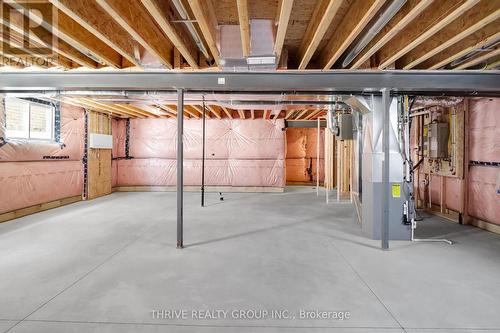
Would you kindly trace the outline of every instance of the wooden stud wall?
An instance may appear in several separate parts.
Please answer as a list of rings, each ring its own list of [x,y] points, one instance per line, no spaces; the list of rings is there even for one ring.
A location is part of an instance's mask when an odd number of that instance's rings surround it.
[[[112,177],[111,173],[112,149],[101,149],[89,148],[88,155],[88,199],[92,199],[112,193]],[[106,134],[111,136],[111,119],[108,115],[91,111],[89,117],[89,133]]]

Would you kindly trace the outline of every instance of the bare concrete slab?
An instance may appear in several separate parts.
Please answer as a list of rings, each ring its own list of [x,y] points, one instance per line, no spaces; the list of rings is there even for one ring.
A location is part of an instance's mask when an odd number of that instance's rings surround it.
[[[9,332],[164,332],[281,332],[285,331],[344,332],[397,332],[416,330],[500,330],[500,320],[497,315],[500,304],[500,290],[494,287],[500,273],[500,236],[435,218],[425,218],[419,231],[421,237],[444,235],[456,241],[455,245],[427,243],[391,242],[391,251],[380,251],[378,242],[364,239],[350,203],[325,204],[324,195],[318,198],[312,188],[289,188],[285,193],[226,193],[222,202],[216,193],[208,193],[208,207],[200,207],[198,193],[186,193],[185,227],[185,249],[175,249],[175,193],[122,193],[45,212],[0,225],[0,269],[3,277],[0,281],[0,318],[16,324]],[[319,312],[351,314],[348,319],[310,317]],[[228,311],[227,316],[196,318],[207,310]],[[165,318],[174,311],[187,311],[185,318]],[[275,314],[288,314],[280,319]]]

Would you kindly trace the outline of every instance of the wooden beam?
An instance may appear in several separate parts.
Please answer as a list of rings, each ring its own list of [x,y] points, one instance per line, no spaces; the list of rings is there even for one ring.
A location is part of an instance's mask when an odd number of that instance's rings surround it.
[[[338,28],[331,37],[329,42],[322,52],[320,58],[320,64],[322,69],[330,69],[334,64],[357,37],[369,22],[384,4],[386,0],[355,0],[351,5],[342,20]]]
[[[239,110],[239,108],[237,111],[241,119],[245,119],[245,114],[243,110]]]
[[[216,15],[212,5],[212,1],[202,0],[188,0],[190,7],[197,22],[204,38],[211,52],[213,58],[217,65],[220,66],[220,56],[216,41],[217,39],[217,33],[216,29],[218,25]]]
[[[498,32],[498,23],[495,22],[490,24],[485,28],[466,38],[459,43],[457,43],[422,63],[416,67],[420,69],[439,69],[468,54],[494,42],[500,39],[500,32]]]
[[[298,57],[300,62],[298,68],[299,69],[305,69],[316,51],[326,32],[333,20],[343,2],[342,0],[321,0],[318,1],[302,40],[299,48]]]
[[[500,18],[500,1],[483,1],[470,9],[465,13],[442,29],[436,34],[398,60],[398,67],[405,69],[410,69],[412,68],[456,43],[461,43],[467,37]],[[497,30],[500,26],[496,21]]]
[[[160,105],[161,108],[169,112],[173,113],[174,116],[177,116],[177,106],[175,105]],[[184,109],[183,113],[184,117],[189,118],[190,114]]]
[[[288,26],[289,20],[290,18],[294,0],[281,0],[279,11],[279,18],[277,22],[277,28],[275,44],[274,48],[274,52],[276,55],[278,64],[280,59]]]
[[[304,119],[307,120],[311,119],[315,116],[322,111],[324,110],[322,109],[316,109],[318,110],[314,110],[307,115]]]
[[[154,19],[161,29],[170,40],[177,50],[181,53],[184,58],[193,69],[198,69],[197,56],[198,52],[196,47],[190,38],[185,33],[184,35],[181,27],[175,27],[169,22],[176,18],[168,14],[173,12],[168,3],[170,2],[158,0],[141,0],[143,5]]]
[[[443,28],[479,2],[481,0],[448,0],[446,1],[437,1],[430,6],[416,18],[417,25],[411,25],[404,29],[387,45],[379,51],[379,57],[381,61],[378,69],[385,69],[394,63],[400,58],[427,40]]]
[[[127,110],[138,114],[147,117],[159,118],[161,115],[156,112],[147,110],[146,107],[139,107],[134,105],[128,104],[117,104],[121,107]]]
[[[72,41],[85,47],[93,52],[106,63],[111,66],[118,68],[122,68],[122,57],[135,66],[140,67],[140,62],[134,57],[134,47],[136,43],[124,29],[117,23],[98,5],[92,0],[48,0],[59,9],[58,20],[58,26]],[[67,40],[66,40],[71,46],[73,44]]]
[[[95,0],[106,12],[146,50],[153,55],[164,65],[169,69],[173,69],[173,46],[154,22],[149,19],[148,11],[137,1],[109,0]]]
[[[121,62],[121,56],[107,46],[72,19],[59,10],[56,14],[57,19],[55,23],[47,18],[52,18],[52,9],[47,6],[42,7],[36,6],[36,2],[19,1],[10,3],[10,6],[20,10],[24,10],[25,15],[30,15],[31,19],[41,23],[41,26],[49,31],[53,34],[84,54],[87,54],[96,59],[113,67],[120,68]]]
[[[454,68],[454,70],[460,70],[469,68],[480,64],[486,61],[487,60],[497,56],[500,55],[500,47],[493,50],[480,55],[481,56],[474,57],[466,62]]]
[[[113,109],[117,109],[121,110],[125,113],[131,114],[141,118],[151,118],[152,116],[152,114],[146,113],[142,110],[138,109],[134,109],[128,105],[122,104],[112,104]],[[104,104],[107,105],[109,104]]]
[[[499,69],[500,67],[500,58],[496,60],[494,59],[487,64],[485,68],[486,69]]]
[[[214,105],[206,105],[206,106],[212,114],[214,114],[216,118],[221,119],[221,111],[217,109],[218,108]]]
[[[243,56],[246,57],[250,56],[250,27],[249,23],[248,4],[247,0],[237,0],[237,4],[239,23],[241,38],[242,44]]]
[[[255,110],[251,109],[253,110],[249,110],[251,111],[251,119],[254,120],[255,118]]]
[[[85,102],[83,102],[76,98],[50,98],[50,99],[62,102],[68,104],[86,109],[111,115],[112,116],[117,116],[123,118],[136,118],[128,114],[126,114],[121,112],[117,112],[109,109],[91,105]]]
[[[233,119],[232,112],[228,111],[228,109],[226,107],[222,106],[220,106],[221,108],[229,119]]]
[[[15,34],[11,31],[8,35],[0,35],[0,46],[1,54],[6,57],[17,59],[17,63],[27,67],[32,66],[46,68],[53,66],[59,66],[68,69],[72,68],[70,60],[60,56],[57,59],[38,54],[30,49],[24,47],[23,37]],[[17,50],[14,52],[9,52],[13,45]]]
[[[145,113],[154,115],[156,117],[164,117],[168,118],[170,117],[174,117],[175,115],[165,110],[158,105],[151,105],[143,102],[139,103],[135,102],[133,104],[129,104],[128,106],[134,109],[140,110],[141,111]]]
[[[270,119],[271,110],[264,110],[263,117],[263,119]]]
[[[297,112],[294,110],[290,110],[292,111],[285,111],[285,120],[287,120],[295,113]],[[279,113],[278,116],[279,118]]]
[[[188,107],[195,110],[195,111],[199,112],[201,118],[203,115],[203,107],[199,105],[189,105],[185,107]],[[210,112],[211,111],[206,108],[205,111],[205,116],[207,119],[211,119]]]
[[[195,108],[192,107],[194,106],[186,105],[185,104],[184,110],[186,113],[195,118],[198,119],[200,118],[200,115],[198,113],[199,111]]]
[[[134,112],[131,112],[115,106],[108,104],[100,103],[88,98],[79,98],[75,100],[79,102],[82,104],[89,106],[98,110],[102,110],[107,111],[111,113],[115,113],[128,116],[130,117],[145,118],[145,117]]]
[[[45,28],[30,20],[30,28],[28,32],[24,27],[24,17],[23,13],[3,3],[2,13],[4,14],[0,18],[0,24],[24,36],[25,40],[27,40],[42,45],[51,49],[74,62],[82,66],[92,68],[97,68],[97,62],[83,54],[64,41],[53,35]]]
[[[372,39],[361,53],[353,60],[353,64],[350,68],[355,69],[359,68],[363,64],[402,30],[407,26],[435,0],[408,0],[403,6],[377,35]]]
[[[296,117],[295,116],[295,120],[298,120],[302,118],[305,113],[309,111],[310,110],[307,109],[300,111]]]

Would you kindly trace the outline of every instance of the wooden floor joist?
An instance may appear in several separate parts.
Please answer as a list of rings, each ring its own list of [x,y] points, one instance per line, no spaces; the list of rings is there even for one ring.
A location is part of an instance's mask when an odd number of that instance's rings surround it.
[[[436,1],[428,7],[419,15],[415,19],[418,24],[409,26],[402,30],[396,37],[392,39],[390,43],[379,52],[380,62],[379,69],[385,69],[392,65],[400,58],[426,41],[438,32],[480,2],[477,0],[448,0],[446,1]]]
[[[500,1],[486,1],[478,4],[470,9],[461,16],[446,26],[433,36],[413,50],[408,53],[398,60],[398,67],[405,69],[411,69],[426,60],[443,51],[447,48],[457,43],[461,43],[465,38],[487,26],[489,24],[494,22],[498,30],[500,22],[496,22],[500,17]]]
[[[484,29],[463,40],[425,61],[417,66],[418,69],[439,69],[473,52],[500,40],[500,32],[497,31],[497,26],[493,23]]]
[[[41,68],[67,71],[93,69],[143,70],[210,71],[231,70],[231,64],[221,60],[221,53],[231,45],[228,26],[237,26],[241,55],[231,54],[245,62],[257,56],[260,41],[273,48],[277,70],[355,69],[454,69],[446,61],[490,37],[497,33],[500,20],[500,3],[496,0],[407,0],[400,3],[392,0],[236,0],[232,1],[178,0],[174,2],[161,0],[44,0],[47,6],[37,7],[40,1],[10,0],[2,3],[0,25],[10,27],[10,34],[20,33],[17,41],[22,45],[29,42],[48,45],[52,39],[58,41],[52,46],[53,55],[60,55]],[[228,112],[214,103],[209,106],[211,116],[220,119],[237,115],[237,110]],[[7,17],[11,6],[19,10],[20,17]],[[29,33],[24,32],[25,19],[32,21]],[[254,117],[266,116],[267,112],[254,110]],[[51,13],[56,14],[57,23],[50,19]],[[27,63],[25,67],[41,67]],[[248,70],[255,71],[254,65],[250,65]],[[487,65],[481,70],[489,70],[491,66]],[[378,31],[367,29],[376,26]],[[462,43],[463,49],[456,49]],[[12,56],[3,52],[4,57]]]

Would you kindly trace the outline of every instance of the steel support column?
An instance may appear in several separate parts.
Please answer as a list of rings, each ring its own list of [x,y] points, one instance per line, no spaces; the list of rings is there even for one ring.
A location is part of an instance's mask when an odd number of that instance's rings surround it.
[[[389,162],[390,156],[389,151],[390,125],[390,106],[391,98],[389,89],[385,88],[381,90],[382,94],[383,125],[382,130],[382,148],[383,154],[382,177],[382,202],[383,206],[381,224],[381,248],[386,251],[389,247],[389,194],[390,190],[389,175]]]
[[[205,100],[205,96],[203,96],[203,104],[202,125],[202,164],[201,185],[201,207],[205,207],[205,160],[206,138],[206,111]]]
[[[178,93],[177,114],[177,248],[183,248],[183,121],[184,99],[184,92],[181,88],[176,92]]]

